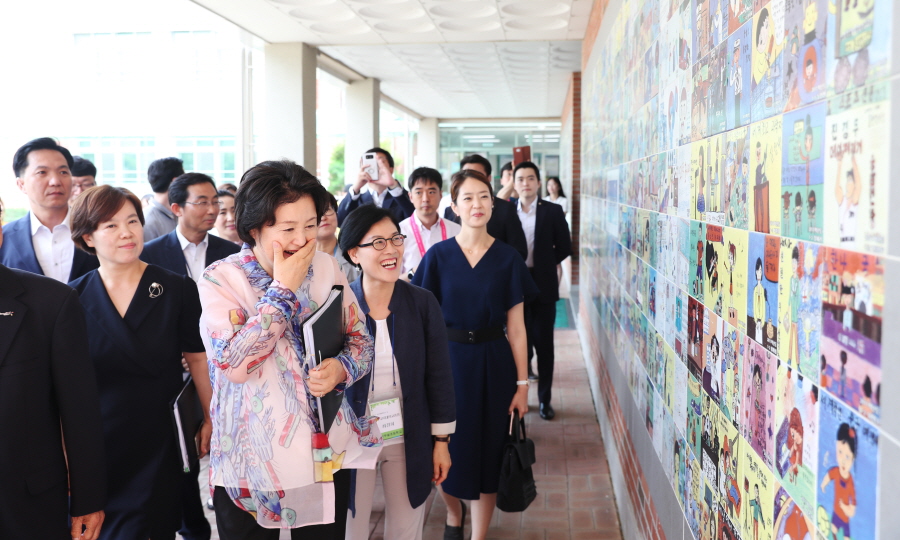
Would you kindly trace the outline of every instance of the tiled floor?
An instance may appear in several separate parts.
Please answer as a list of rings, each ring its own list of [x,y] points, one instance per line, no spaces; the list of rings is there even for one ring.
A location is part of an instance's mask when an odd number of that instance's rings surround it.
[[[531,387],[529,405],[534,408],[526,415],[527,434],[536,443],[537,461],[534,470],[539,496],[525,512],[510,514],[496,511],[487,538],[500,539],[514,538],[532,540],[582,539],[618,540],[622,538],[604,449],[594,411],[577,332],[571,329],[557,329],[556,334],[556,368],[553,403],[557,414],[553,421],[543,421],[537,414],[536,384]],[[434,491],[427,502],[424,540],[442,540],[446,509],[441,499]],[[383,540],[383,500],[377,496],[372,517],[372,540]],[[208,510],[209,521],[214,524],[214,514]],[[470,534],[470,523],[467,519],[466,536]],[[281,539],[289,539],[289,534],[282,532]],[[214,526],[213,539],[218,539]]]

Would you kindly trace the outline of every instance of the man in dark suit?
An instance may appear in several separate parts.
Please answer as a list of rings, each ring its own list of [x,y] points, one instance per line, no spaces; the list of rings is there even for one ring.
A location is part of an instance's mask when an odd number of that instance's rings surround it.
[[[98,267],[99,263],[96,257],[76,249],[70,235],[68,220],[68,202],[71,194],[73,157],[69,151],[50,138],[40,138],[31,141],[19,148],[15,154],[13,166],[18,187],[29,199],[30,211],[23,217],[7,224],[3,229],[6,241],[0,248],[0,264],[42,275],[67,283]]]
[[[558,205],[541,200],[539,196],[541,182],[539,169],[533,162],[521,162],[514,169],[515,189],[521,197],[515,201],[518,216],[522,224],[528,247],[526,263],[540,291],[539,297],[525,308],[529,366],[534,351],[537,357],[539,412],[542,419],[551,420],[556,414],[550,402],[554,365],[554,327],[556,315],[556,303],[559,299],[557,266],[572,253],[570,232],[562,208]]]
[[[100,407],[93,366],[89,354],[84,316],[77,294],[73,289],[49,278],[0,265],[0,428],[3,434],[0,441],[0,538],[80,539],[96,540],[103,522],[107,483]],[[72,515],[70,528],[67,517]]]
[[[492,215],[487,225],[487,231],[489,235],[515,248],[525,260],[527,256],[527,245],[521,222],[516,213],[516,206],[510,202],[494,196]],[[473,154],[462,159],[460,165],[462,170],[471,169],[482,173],[491,180],[492,166],[489,160],[477,154]],[[445,211],[445,218],[460,224],[459,217],[448,207]]]
[[[219,211],[217,191],[213,178],[201,173],[186,173],[174,179],[170,184],[167,195],[172,213],[178,217],[176,229],[147,243],[139,257],[145,262],[159,266],[178,274],[191,277],[195,282],[201,279],[204,269],[214,262],[239,251],[239,245],[210,234]],[[186,540],[210,540],[211,528],[205,516],[198,486],[199,467],[184,477],[182,487],[182,526],[179,532]]]
[[[371,204],[390,210],[400,222],[410,217],[415,210],[407,192],[393,176],[394,166],[394,161],[390,153],[383,149],[377,147],[370,149],[366,153],[375,153],[378,167],[377,178],[372,178],[363,166],[360,170],[357,181],[349,190],[338,206],[337,217],[339,226],[350,212],[362,205]]]

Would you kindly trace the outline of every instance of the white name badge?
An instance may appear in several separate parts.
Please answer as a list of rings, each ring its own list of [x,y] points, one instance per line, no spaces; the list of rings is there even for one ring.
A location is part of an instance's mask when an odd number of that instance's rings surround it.
[[[378,423],[382,436],[385,441],[398,438],[403,436],[403,422],[401,408],[401,404],[399,398],[390,399],[369,403],[370,414],[379,418]]]

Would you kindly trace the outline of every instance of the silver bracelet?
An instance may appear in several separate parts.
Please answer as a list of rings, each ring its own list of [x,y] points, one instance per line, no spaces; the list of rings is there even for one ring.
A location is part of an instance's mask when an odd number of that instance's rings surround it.
[[[529,384],[529,380],[525,379],[527,380],[517,380],[516,382],[517,386],[526,386]]]

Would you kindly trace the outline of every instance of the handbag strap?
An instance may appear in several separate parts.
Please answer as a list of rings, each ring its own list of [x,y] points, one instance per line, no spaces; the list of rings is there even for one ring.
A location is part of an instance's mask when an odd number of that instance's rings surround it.
[[[514,410],[513,414],[510,417],[510,427],[509,434],[514,441],[518,442],[522,442],[527,439],[524,418],[519,418],[518,410]]]

